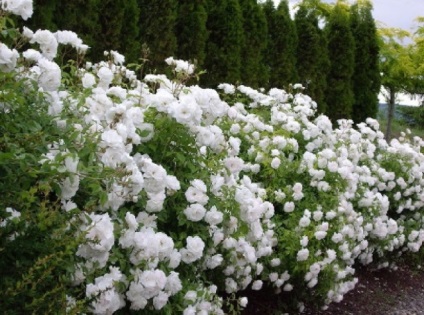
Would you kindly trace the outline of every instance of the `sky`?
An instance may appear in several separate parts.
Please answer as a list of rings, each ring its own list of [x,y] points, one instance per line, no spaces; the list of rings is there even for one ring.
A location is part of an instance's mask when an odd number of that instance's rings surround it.
[[[372,0],[374,9],[373,10],[373,16],[376,21],[383,24],[382,27],[390,27],[401,28],[413,32],[416,28],[417,24],[415,20],[419,16],[424,16],[424,0]],[[412,98],[407,95],[400,94],[398,98],[397,102],[403,105],[418,106],[421,101],[417,98]],[[291,6],[292,6],[301,1],[299,0],[289,0]],[[379,98],[381,102],[385,102],[383,94],[380,92]],[[322,0],[325,2],[330,3],[334,3],[336,0]],[[277,5],[281,0],[273,0]]]
[[[374,6],[373,15],[376,20],[383,23],[388,27],[395,27],[404,29],[410,31],[412,31],[416,22],[413,21],[418,15],[424,16],[424,0],[372,0]],[[300,2],[299,0],[289,0],[290,3],[293,4]],[[323,0],[324,2],[333,3],[336,1],[334,0]],[[277,5],[281,0],[274,0]]]

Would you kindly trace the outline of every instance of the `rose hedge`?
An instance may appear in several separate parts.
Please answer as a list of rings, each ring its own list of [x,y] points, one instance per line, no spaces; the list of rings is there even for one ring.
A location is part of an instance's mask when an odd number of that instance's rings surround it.
[[[315,299],[327,304],[340,300],[356,285],[355,265],[376,262],[385,267],[403,252],[419,252],[424,238],[423,218],[424,208],[424,157],[421,152],[424,142],[419,137],[404,137],[387,144],[376,120],[370,119],[356,126],[349,120],[341,120],[335,128],[326,116],[316,114],[316,103],[303,93],[301,85],[294,85],[291,92],[271,88],[267,93],[244,86],[220,85],[216,91],[186,84],[196,75],[193,65],[170,57],[166,60],[175,76],[147,75],[141,80],[124,63],[124,57],[115,51],[106,53],[107,60],[96,64],[80,62],[86,47],[75,33],[65,31],[51,32],[46,30],[14,32],[8,12],[27,17],[32,11],[31,1],[3,1],[1,17],[4,43],[0,43],[1,118],[5,123],[1,129],[0,174],[4,177],[0,205],[3,260],[1,287],[6,297],[2,308],[14,313],[31,310],[49,312],[61,309],[71,313],[88,312],[96,314],[126,313],[130,310],[139,313],[223,314],[224,310],[238,311],[248,303],[239,293],[246,289],[261,290],[265,283],[280,291],[296,291],[300,307],[312,291]],[[69,45],[78,52],[77,59],[60,68],[55,60]],[[238,305],[228,304],[237,295]]]

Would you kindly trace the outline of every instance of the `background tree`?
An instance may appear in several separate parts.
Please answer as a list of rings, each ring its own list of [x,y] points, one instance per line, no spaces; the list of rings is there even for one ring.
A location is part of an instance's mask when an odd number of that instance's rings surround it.
[[[124,23],[122,23],[121,32],[120,38],[121,38],[120,44],[120,48],[119,52],[125,55],[127,63],[137,62],[141,55],[141,44],[139,40],[139,31],[140,9],[137,0],[125,0],[125,6],[123,15],[123,19]]]
[[[57,30],[57,27],[54,21],[54,17],[56,9],[57,4],[57,0],[33,0],[33,8],[34,12],[30,19],[25,23],[27,27],[35,30],[38,29],[42,29]]]
[[[70,30],[76,32],[81,37],[85,44],[89,45],[88,56],[90,60],[97,61],[103,59],[103,52],[107,47],[106,43],[99,40],[102,29],[100,21],[100,13],[105,7],[100,0],[74,0],[72,1],[65,1],[58,6],[56,6],[53,18],[53,23],[61,30]]]
[[[297,32],[294,22],[290,16],[288,1],[286,0],[281,1],[276,10],[273,7],[273,1],[267,0],[264,6],[264,9],[268,23],[268,38],[267,59],[266,61],[270,72],[269,87],[275,87],[280,88],[287,87],[290,83],[295,83],[297,79],[296,64]]]
[[[327,84],[326,80],[329,64],[326,42],[324,32],[319,28],[318,21],[318,13],[316,9],[308,7],[302,3],[296,13],[295,18],[295,23],[298,36],[298,41],[296,57],[296,66],[299,78],[299,82],[306,88],[305,93],[317,102],[319,112],[324,113],[326,109],[325,98],[325,92]]]
[[[206,86],[215,86],[220,83],[239,83],[241,78],[241,51],[243,40],[243,26],[241,9],[237,0],[209,0],[207,7],[208,18],[207,23],[207,28],[209,32],[209,37],[206,49],[206,56],[204,66],[207,72],[202,78],[201,83]]]
[[[126,4],[130,2],[123,0],[102,0],[99,5],[99,21],[100,31],[95,34],[95,40],[96,44],[93,48],[93,52],[99,59],[103,59],[102,55],[104,51],[112,50],[121,51],[122,53],[122,37],[123,24],[132,22],[124,20]]]
[[[378,95],[380,91],[380,82],[379,55],[378,37],[375,22],[372,16],[372,3],[368,0],[362,0],[351,6],[351,27],[353,36],[355,40],[355,66],[352,80],[353,84],[354,99],[352,117],[355,123],[363,122],[368,117],[376,118],[378,111]]]
[[[202,67],[205,57],[206,42],[208,37],[208,32],[206,28],[207,17],[206,6],[206,0],[180,0],[178,4],[178,15],[176,23],[176,32],[178,49],[177,52],[177,57],[181,59],[194,61],[195,59],[198,66]]]
[[[415,71],[415,65],[412,56],[410,52],[411,48],[404,44],[404,40],[410,36],[409,32],[401,29],[387,28],[380,28],[379,30],[380,38],[380,67],[382,74],[382,79],[381,83],[384,88],[385,95],[388,105],[388,111],[387,128],[385,134],[386,139],[390,141],[391,133],[391,127],[396,101],[396,94],[403,92],[407,92],[411,86],[411,80],[413,79]]]
[[[239,0],[242,12],[243,20],[244,41],[243,45],[242,54],[243,65],[241,68],[241,82],[246,85],[256,88],[264,85],[268,80],[268,71],[264,61],[267,44],[267,33],[268,31],[266,18],[261,6],[257,2],[256,0]]]
[[[351,31],[349,16],[349,7],[344,3],[339,0],[334,7],[329,18],[326,26],[326,30],[328,41],[328,49],[330,65],[327,82],[326,101],[328,108],[327,114],[333,122],[343,118],[351,118],[352,108],[354,101],[354,96],[352,82],[352,78],[354,71],[355,55],[355,45],[354,38]]]
[[[167,68],[166,63],[163,61],[170,56],[174,56],[177,50],[177,39],[175,33],[175,29],[177,14],[177,0],[171,0],[155,1],[147,0],[138,0],[138,5],[140,9],[140,20],[139,24],[140,36],[140,42],[147,45],[150,51],[150,53],[148,57],[149,61],[146,67],[152,72],[164,73]]]
[[[411,88],[410,86],[409,92],[417,95],[421,95],[421,105],[424,106],[424,17],[417,18],[418,25],[417,29],[413,35],[413,43],[411,48],[410,46],[410,52],[412,55],[415,70],[412,79]]]

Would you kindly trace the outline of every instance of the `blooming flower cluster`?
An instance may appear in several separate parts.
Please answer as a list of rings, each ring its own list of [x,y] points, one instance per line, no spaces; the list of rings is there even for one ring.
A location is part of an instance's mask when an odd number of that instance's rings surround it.
[[[246,289],[260,290],[266,281],[278,290],[291,291],[295,285],[308,289],[322,290],[326,303],[342,300],[344,294],[356,286],[354,263],[387,262],[387,252],[418,252],[424,241],[424,156],[421,152],[424,142],[420,138],[385,141],[376,120],[370,119],[356,126],[350,120],[341,120],[335,128],[325,115],[316,116],[316,103],[305,94],[300,84],[293,85],[293,93],[273,88],[266,93],[244,86],[220,85],[218,91],[184,84],[178,76],[190,77],[194,71],[194,65],[170,57],[166,61],[178,75],[176,80],[160,75],[148,75],[140,81],[134,72],[125,67],[125,57],[114,51],[105,54],[111,60],[88,64],[77,72],[78,87],[63,86],[61,70],[55,61],[59,45],[70,45],[82,54],[87,48],[75,33],[64,31],[30,30],[25,28],[22,36],[35,46],[21,53],[0,43],[0,72],[15,72],[19,80],[35,80],[49,102],[48,112],[59,126],[75,135],[72,144],[60,138],[49,146],[49,152],[40,157],[40,164],[56,171],[63,211],[75,213],[71,223],[79,222],[79,235],[83,240],[75,254],[76,264],[72,281],[75,287],[85,290],[86,300],[93,314],[111,314],[120,309],[170,311],[175,304],[185,314],[223,314],[223,301],[219,294],[223,292],[230,294]],[[26,1],[1,1],[2,9],[26,17],[29,11]],[[243,307],[248,304],[247,298],[241,297],[238,304]],[[20,68],[20,57],[30,64]]]

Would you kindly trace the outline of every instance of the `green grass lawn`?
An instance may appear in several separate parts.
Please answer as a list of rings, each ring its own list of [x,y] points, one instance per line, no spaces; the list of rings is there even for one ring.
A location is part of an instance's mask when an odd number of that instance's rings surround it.
[[[401,132],[406,132],[407,128],[411,131],[411,135],[414,136],[418,136],[424,139],[424,126],[413,126],[409,125],[407,121],[398,116],[399,117],[395,117],[392,121],[392,125],[391,138],[398,138],[401,134]],[[384,133],[385,133],[387,126],[387,116],[383,113],[379,113],[378,117],[377,118],[380,124],[380,130]]]

